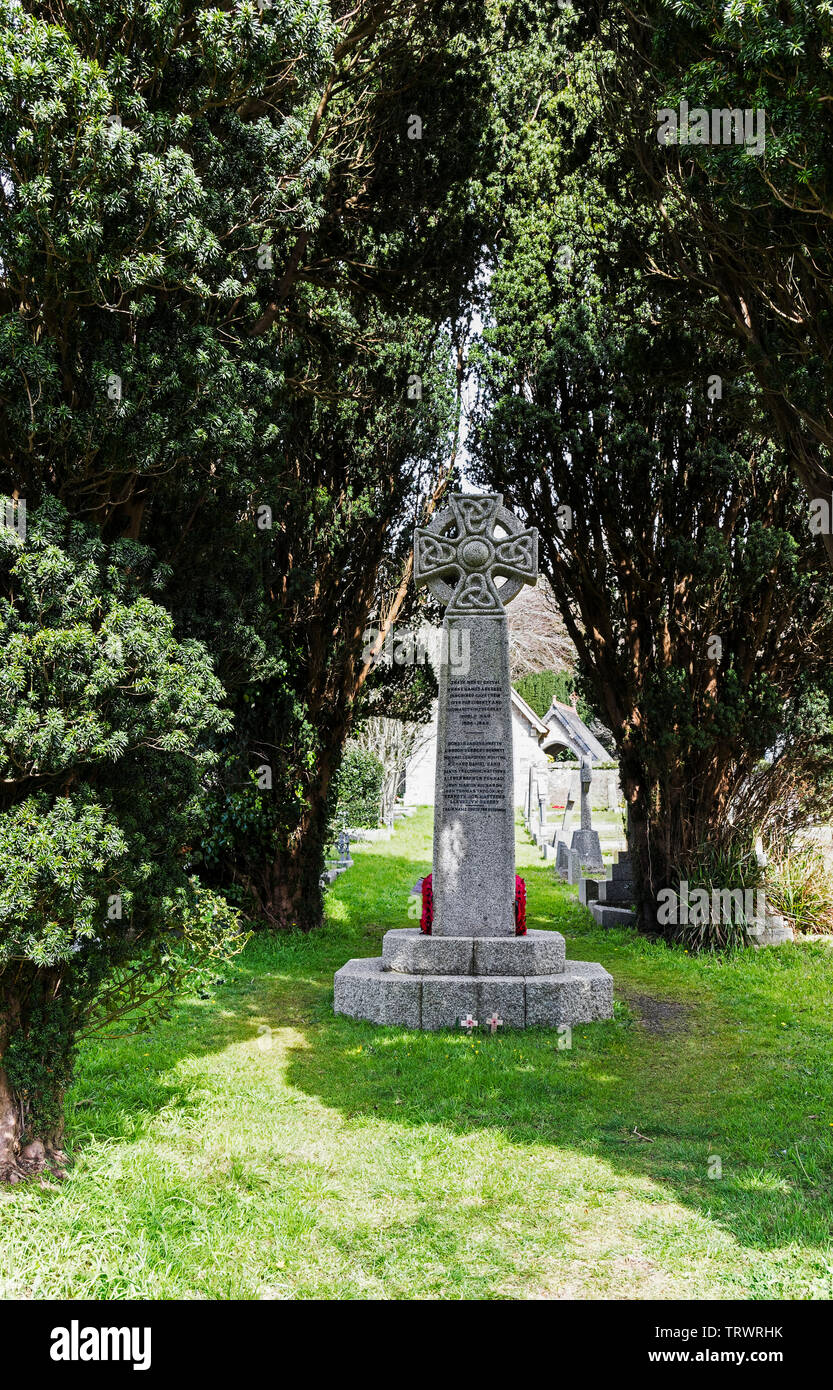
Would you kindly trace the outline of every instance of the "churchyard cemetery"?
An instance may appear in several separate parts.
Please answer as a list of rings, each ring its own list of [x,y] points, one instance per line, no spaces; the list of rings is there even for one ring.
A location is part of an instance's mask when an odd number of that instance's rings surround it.
[[[275,1302],[572,1302],[601,1377],[657,1365],[776,1362],[793,1382],[825,1323],[803,1307],[833,1295],[833,7],[819,0],[161,0],[0,0],[0,1302],[29,1379],[77,1363],[197,1378],[245,1373],[287,1339]]]

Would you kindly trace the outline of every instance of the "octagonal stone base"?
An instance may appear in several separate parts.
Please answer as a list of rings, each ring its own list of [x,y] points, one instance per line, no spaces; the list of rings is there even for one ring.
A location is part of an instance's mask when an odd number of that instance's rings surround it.
[[[410,974],[386,968],[384,958],[351,959],[335,974],[335,1012],[377,1023],[430,1031],[456,1026],[468,1013],[482,1025],[496,1012],[506,1027],[520,1028],[579,1024],[613,1017],[612,977],[599,964],[566,961],[562,970],[546,974]]]

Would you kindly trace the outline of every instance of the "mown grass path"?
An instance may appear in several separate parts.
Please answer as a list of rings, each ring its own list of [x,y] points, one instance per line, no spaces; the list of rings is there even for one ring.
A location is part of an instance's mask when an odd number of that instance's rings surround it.
[[[568,1049],[549,1031],[468,1036],[410,1034],[332,1016],[332,973],[349,956],[377,954],[383,930],[408,923],[409,890],[430,863],[430,815],[424,811],[398,828],[392,843],[355,848],[355,867],[330,890],[328,927],[313,938],[255,938],[211,1000],[187,1000],[150,1034],[87,1043],[70,1103],[71,1176],[60,1186],[23,1185],[0,1193],[0,1294],[39,1298],[832,1298],[833,1294],[833,1062],[831,1044],[833,950],[824,944],[791,946],[724,959],[694,959],[623,932],[601,932],[519,830],[518,863],[528,885],[529,925],[563,930],[571,956],[600,961],[613,973],[618,1003],[614,1021],[575,1029]]]

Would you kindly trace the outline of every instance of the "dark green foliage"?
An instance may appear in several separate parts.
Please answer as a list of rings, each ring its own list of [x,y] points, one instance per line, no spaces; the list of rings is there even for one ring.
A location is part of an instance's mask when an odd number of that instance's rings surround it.
[[[76,1021],[73,1016],[72,1001],[67,993],[64,997],[39,1003],[27,1011],[26,1027],[12,1032],[3,1060],[9,1082],[19,1099],[24,1114],[24,1126],[20,1133],[20,1142],[25,1144],[42,1136],[59,1133],[63,1116],[63,1097],[72,1077],[73,1044]]]
[[[570,705],[572,695],[577,693],[577,708],[580,718],[586,722],[593,719],[593,713],[583,698],[579,695],[574,677],[567,671],[546,670],[531,673],[519,678],[514,684],[518,692],[541,718],[545,716],[554,701],[566,705]]]
[[[0,341],[0,380],[6,405],[0,453],[10,486],[23,486],[32,506],[45,485],[105,520],[115,505],[145,491],[141,482],[187,465],[198,474],[216,460],[243,462],[255,438],[268,445],[258,427],[259,403],[252,384],[283,379],[285,367],[278,354],[261,354],[257,339],[242,352],[247,333],[265,308],[273,275],[259,266],[258,246],[269,246],[274,266],[287,260],[300,228],[317,222],[328,166],[311,154],[308,127],[312,105],[330,64],[336,33],[324,0],[263,8],[251,3],[225,9],[173,0],[151,7],[91,0],[61,0],[47,9],[4,0],[0,6],[0,142],[5,210],[0,225],[5,314]],[[107,392],[114,375],[121,379],[121,398]],[[9,312],[25,302],[25,315]]]
[[[492,19],[475,0],[382,0],[370,7],[319,0],[217,7],[189,0],[147,6],[99,0],[58,0],[47,7],[0,1],[0,489],[26,498],[33,534],[8,581],[4,683],[12,706],[1,736],[10,775],[0,791],[0,848],[18,859],[0,898],[0,943],[32,964],[0,1009],[0,1057],[19,1030],[47,969],[54,998],[73,996],[72,1017],[127,1008],[131,993],[163,990],[212,941],[212,912],[221,939],[232,914],[209,889],[225,889],[262,923],[310,928],[322,919],[319,883],[333,780],[366,679],[361,636],[374,611],[394,617],[412,525],[452,471],[462,374],[452,363],[483,237],[476,181],[494,149],[485,38]],[[408,139],[412,113],[423,119],[422,140]],[[134,950],[148,951],[137,977],[130,973]],[[422,377],[422,399],[407,396],[412,376]],[[105,916],[116,896],[124,917]]]
[[[223,693],[204,649],[197,642],[176,640],[170,615],[142,592],[165,582],[148,550],[132,541],[104,545],[95,527],[70,521],[60,504],[51,499],[30,515],[26,541],[0,531],[0,685],[7,714],[0,732],[3,860],[14,867],[4,876],[1,955],[24,954],[52,963],[67,959],[77,941],[94,937],[105,918],[108,895],[121,894],[124,922],[136,929],[157,929],[186,884],[184,847],[199,823],[199,790],[213,758],[204,741],[228,728],[228,716],[218,708]],[[43,875],[50,875],[54,889],[43,899]]]
[[[727,855],[726,864],[749,851],[756,830],[779,820],[830,812],[833,783],[831,577],[808,545],[802,493],[787,471],[760,394],[743,374],[739,349],[715,333],[713,315],[693,294],[645,279],[628,254],[633,239],[650,252],[658,236],[654,206],[617,192],[618,148],[598,124],[597,77],[587,58],[541,44],[541,77],[565,64],[558,91],[538,106],[520,76],[507,124],[503,226],[490,285],[492,314],[481,353],[481,408],[473,442],[480,480],[501,491],[540,529],[540,557],[601,717],[613,735],[632,822],[630,829],[644,924],[654,927],[656,894],[700,861],[705,844]],[[713,373],[727,387],[717,400],[707,391]]]
[[[0,892],[0,1070],[25,1084],[26,1095],[19,1097],[25,1139],[55,1131],[77,1031],[152,1000],[168,1000],[188,975],[210,973],[232,944],[237,925],[222,899],[213,897],[189,873],[189,841],[200,826],[201,785],[214,760],[206,742],[229,726],[220,706],[222,692],[204,648],[195,642],[177,640],[170,615],[147,595],[165,582],[150,551],[131,541],[104,544],[96,527],[71,521],[59,503],[51,498],[29,515],[26,539],[0,529],[0,685],[5,720],[0,731],[0,854],[4,869]]]
[[[664,209],[650,248],[637,234],[628,244],[628,257],[647,273],[688,285],[712,315],[722,335],[735,337],[744,354],[736,370],[751,372],[763,389],[763,400],[793,469],[810,497],[831,498],[833,447],[833,242],[829,216],[833,169],[833,117],[830,99],[830,60],[833,20],[827,0],[724,5],[723,0],[648,0],[635,11],[618,0],[604,0],[590,8],[600,20],[604,100],[598,116],[622,159],[619,188]],[[758,151],[733,144],[658,144],[657,113],[661,108],[677,110],[682,99],[693,109],[763,111],[766,143]],[[816,543],[833,559],[833,536],[829,526]]]
[[[371,750],[348,744],[335,781],[335,808],[332,820],[334,834],[343,826],[361,828],[374,828],[379,825],[381,809],[381,799],[384,770],[382,763]]]
[[[529,673],[515,681],[515,688],[522,697],[541,718],[547,713],[554,699],[563,699],[564,691],[556,695],[557,688],[566,684],[569,680],[567,673],[551,671]],[[567,678],[559,683],[559,677]]]
[[[765,896],[763,870],[747,837],[739,836],[732,842],[723,836],[718,846],[703,842],[674,875],[674,883],[685,879],[690,906],[685,914],[687,921],[680,920],[666,926],[667,937],[693,951],[718,951],[744,946],[749,940],[747,933]],[[727,889],[744,895],[730,902],[721,896]],[[708,908],[694,897],[699,890],[708,894]]]
[[[200,848],[200,872],[215,886],[231,885],[260,922],[311,927],[320,921],[319,879],[330,787],[364,682],[361,635],[373,610],[387,607],[400,582],[412,528],[454,454],[459,382],[451,363],[483,236],[475,182],[492,157],[489,76],[483,41],[492,19],[475,0],[382,1],[368,10],[333,1],[219,9],[179,0],[149,10],[97,0],[28,8],[0,0],[0,63],[8,78],[0,97],[0,158],[6,217],[0,220],[0,288],[7,313],[0,339],[0,385],[9,403],[0,432],[0,486],[20,487],[32,508],[45,490],[57,491],[74,515],[93,518],[109,537],[126,533],[148,543],[169,569],[164,598],[179,631],[206,643],[228,695],[233,727],[210,740],[219,757],[206,811],[212,834]],[[247,776],[266,761],[274,774],[268,797]],[[424,122],[420,141],[408,138],[414,113]],[[408,381],[421,376],[422,399],[408,398]]]

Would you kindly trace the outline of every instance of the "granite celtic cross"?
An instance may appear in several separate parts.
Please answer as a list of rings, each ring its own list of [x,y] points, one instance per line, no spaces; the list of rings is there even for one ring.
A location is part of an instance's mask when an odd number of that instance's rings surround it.
[[[612,979],[598,963],[567,960],[564,937],[557,931],[532,928],[519,937],[515,932],[514,777],[509,649],[505,605],[537,577],[537,532],[525,528],[496,495],[453,495],[444,509],[414,535],[414,576],[446,607],[440,651],[432,895],[433,933],[411,926],[386,931],[380,957],[349,959],[335,974],[334,1011],[383,1025],[431,1030],[452,1027],[471,1033],[482,1019],[488,1029],[570,1025],[613,1016]]]
[[[464,662],[443,663],[440,669],[432,892],[434,907],[434,936],[505,936],[514,935],[514,783],[509,656],[505,607],[525,584],[534,584],[537,577],[537,530],[525,527],[503,504],[502,496],[454,494],[428,527],[415,529],[414,577],[445,605],[443,652],[451,650],[451,630],[461,639],[454,649],[465,654]]]
[[[537,531],[533,528],[525,529],[503,505],[501,495],[478,496],[454,494],[450,497],[450,507],[439,515],[428,528],[415,528],[415,582],[428,584],[435,596],[447,604],[446,615],[465,614],[490,614],[503,618],[505,604],[515,597],[524,583],[534,583],[537,577]],[[495,574],[507,576],[511,582],[498,589],[494,581]],[[496,525],[510,533],[501,538],[494,537]],[[445,582],[456,571],[457,577],[453,586]],[[446,534],[453,525],[455,535]]]

